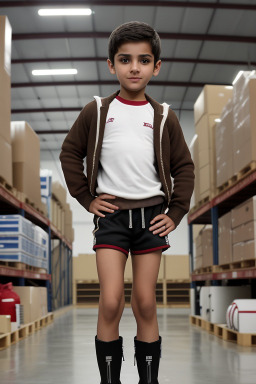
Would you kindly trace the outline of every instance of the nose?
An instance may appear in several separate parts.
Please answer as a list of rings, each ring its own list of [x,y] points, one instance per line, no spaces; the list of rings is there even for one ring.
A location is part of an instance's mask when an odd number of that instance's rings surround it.
[[[139,64],[137,60],[133,60],[132,62],[131,60],[131,64],[130,71],[133,72],[137,72],[135,73],[139,72],[140,68],[139,70]]]

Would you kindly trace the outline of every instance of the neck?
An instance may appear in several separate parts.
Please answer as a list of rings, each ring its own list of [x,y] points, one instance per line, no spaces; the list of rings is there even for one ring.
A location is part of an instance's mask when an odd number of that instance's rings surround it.
[[[139,91],[137,91],[131,92],[126,90],[121,87],[120,91],[118,95],[124,99],[132,101],[145,101],[146,99],[144,91],[145,91],[145,88]]]

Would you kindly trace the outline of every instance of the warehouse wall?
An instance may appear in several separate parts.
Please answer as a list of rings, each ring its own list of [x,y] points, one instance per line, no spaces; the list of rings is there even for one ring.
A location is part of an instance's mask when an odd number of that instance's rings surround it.
[[[80,204],[67,193],[67,201],[70,205],[73,212],[73,225],[75,232],[75,239],[73,245],[73,255],[77,257],[79,253],[93,253],[92,247],[93,239],[92,231],[94,228],[92,221],[93,215],[82,208]],[[171,254],[188,254],[188,231],[187,220],[185,216],[177,229],[173,233],[169,235],[169,240],[171,247],[166,253]],[[53,176],[53,180],[61,182],[65,186],[64,178],[59,160],[59,156],[60,150],[41,150],[41,169],[48,169],[52,170]],[[182,127],[187,144],[189,145],[194,135],[193,118],[193,112],[187,111],[181,113],[180,123]]]

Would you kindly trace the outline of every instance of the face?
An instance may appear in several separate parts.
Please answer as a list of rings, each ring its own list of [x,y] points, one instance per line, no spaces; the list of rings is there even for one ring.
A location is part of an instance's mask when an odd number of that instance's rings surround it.
[[[145,41],[143,42],[128,42],[121,45],[114,57],[114,66],[109,59],[108,62],[108,66],[111,73],[116,74],[121,86],[121,93],[132,94],[144,93],[146,86],[152,77],[153,76],[157,76],[160,70],[161,63],[160,59],[154,66],[154,56],[152,52],[150,43]]]

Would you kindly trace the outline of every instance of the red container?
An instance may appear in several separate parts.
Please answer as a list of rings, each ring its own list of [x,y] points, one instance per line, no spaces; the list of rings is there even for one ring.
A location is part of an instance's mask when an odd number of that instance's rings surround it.
[[[15,305],[20,303],[20,298],[18,294],[12,290],[13,285],[10,281],[10,283],[4,284],[0,284],[0,315],[11,315],[11,322],[15,322],[17,321],[16,316],[16,309]]]

